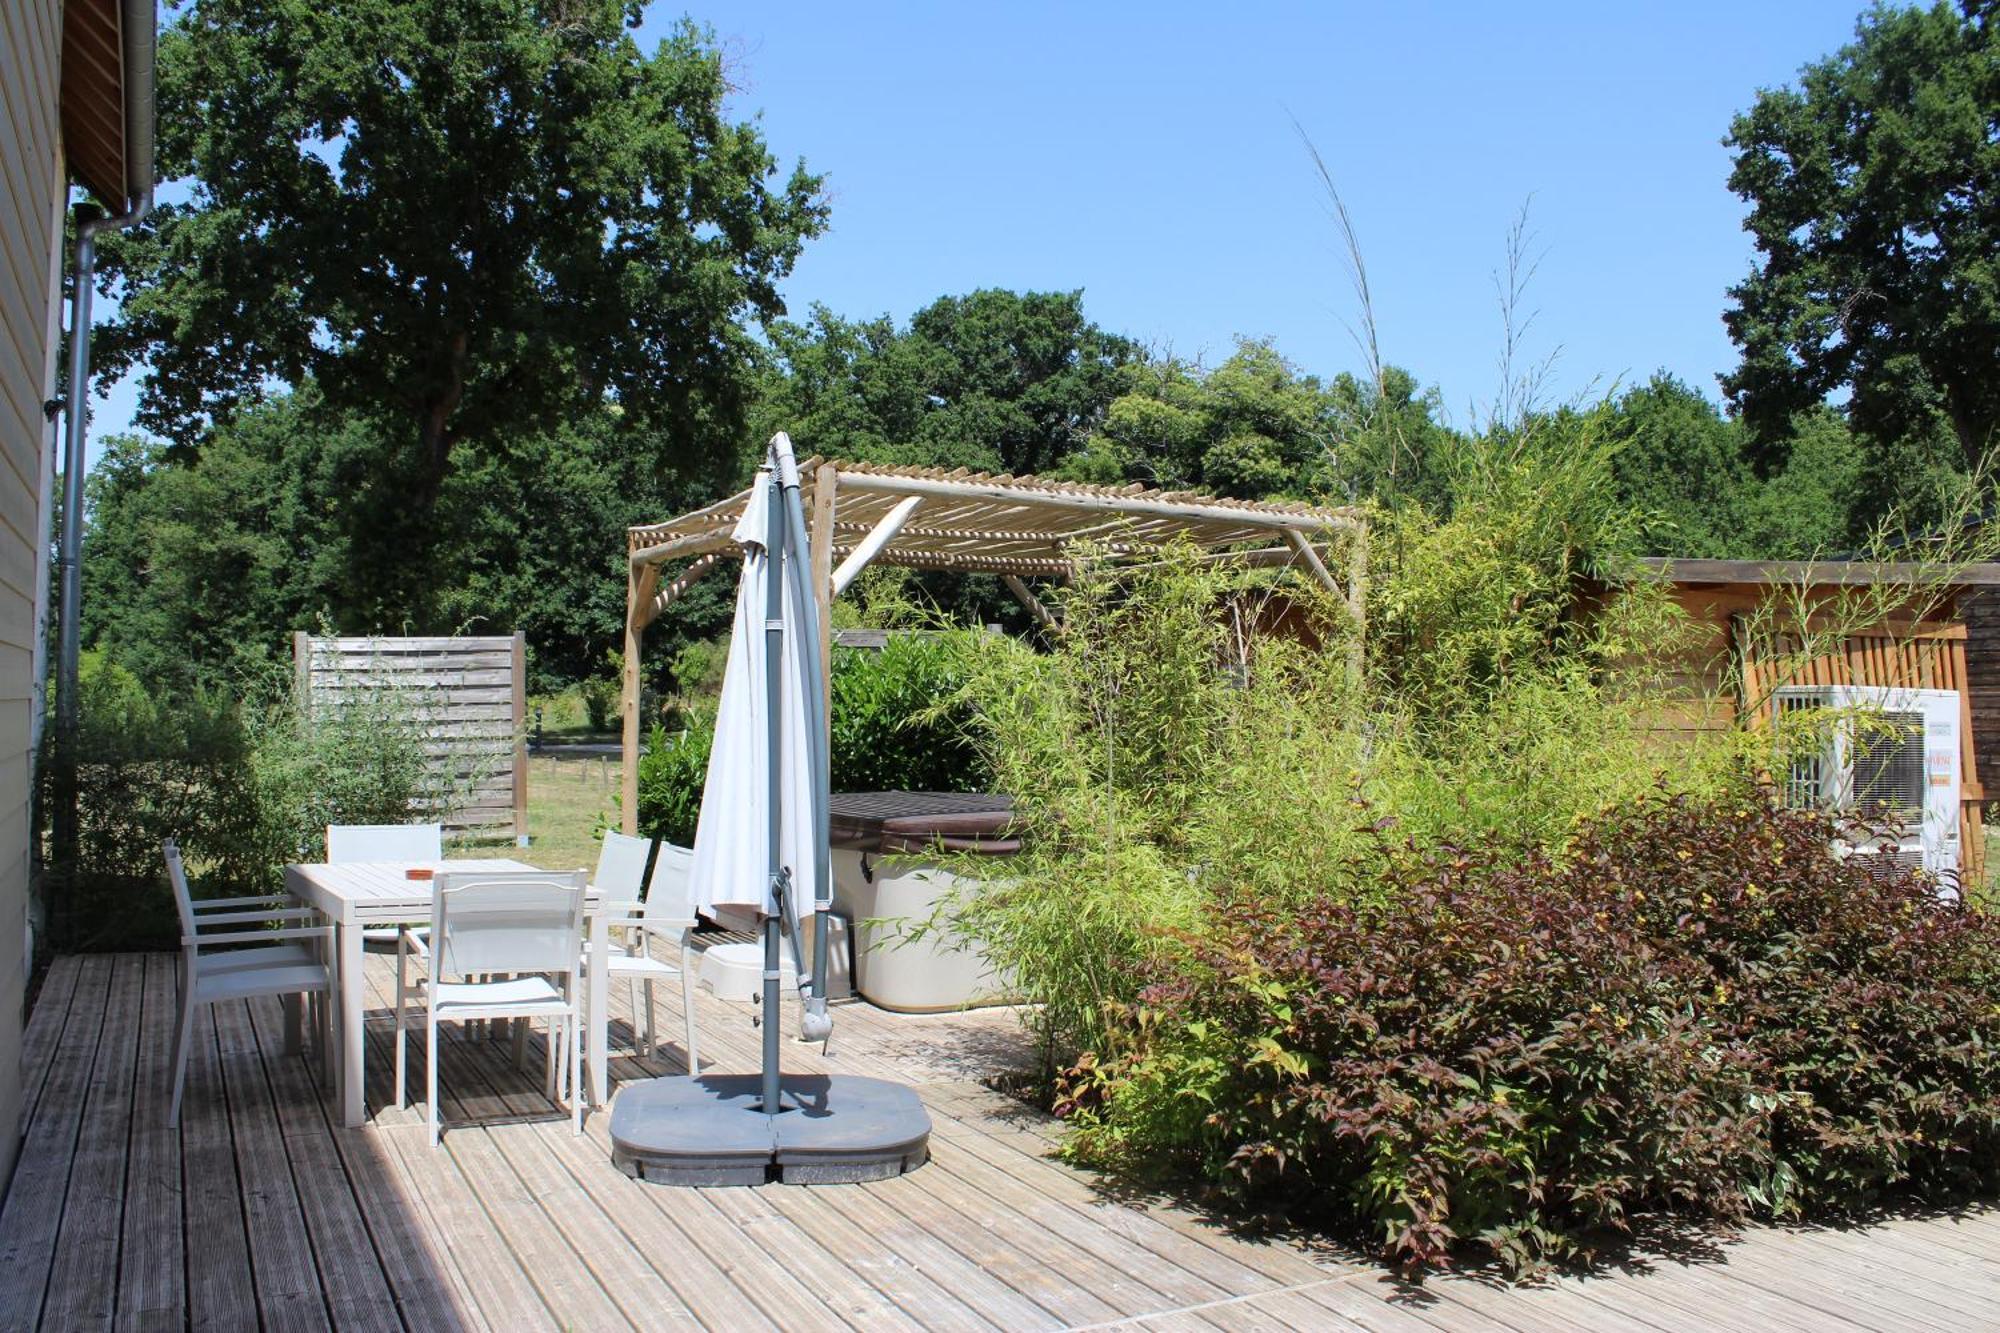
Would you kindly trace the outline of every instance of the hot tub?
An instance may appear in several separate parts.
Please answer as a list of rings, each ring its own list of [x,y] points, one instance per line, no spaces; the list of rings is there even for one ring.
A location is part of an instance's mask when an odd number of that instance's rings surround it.
[[[943,863],[965,855],[1004,857],[1018,850],[1010,797],[986,794],[922,792],[835,793],[829,800],[835,911],[849,920],[854,954],[854,987],[865,999],[885,1009],[906,1012],[936,1012],[1010,1001],[1010,993],[976,944],[939,930],[928,930],[919,939],[906,938],[909,928],[929,921],[940,904],[954,897],[967,881]]]

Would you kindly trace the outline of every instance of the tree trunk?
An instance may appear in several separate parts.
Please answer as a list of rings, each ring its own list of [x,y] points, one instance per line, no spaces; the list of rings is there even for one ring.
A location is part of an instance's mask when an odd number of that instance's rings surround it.
[[[437,499],[449,466],[451,448],[457,439],[450,420],[463,398],[467,369],[468,335],[461,331],[453,335],[443,357],[445,374],[439,391],[422,406],[420,417],[420,443],[423,454],[419,498],[422,508],[428,509]]]

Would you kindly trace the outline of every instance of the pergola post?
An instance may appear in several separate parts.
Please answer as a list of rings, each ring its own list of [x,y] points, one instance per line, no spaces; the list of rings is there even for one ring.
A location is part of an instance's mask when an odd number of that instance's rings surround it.
[[[1365,678],[1366,662],[1367,597],[1369,553],[1369,533],[1366,524],[1356,524],[1351,531],[1347,576],[1347,592],[1348,608],[1353,625],[1353,636],[1349,651],[1350,669],[1357,687]]]
[[[658,566],[650,564],[634,567],[628,560],[628,590],[623,653],[621,704],[621,830],[628,835],[636,835],[638,828],[637,810],[640,742],[640,665],[644,610],[649,604],[658,580]]]
[[[1041,627],[1050,634],[1056,633],[1059,628],[1058,621],[1022,579],[1012,573],[1002,574],[1002,582]]]
[[[852,550],[831,576],[832,595],[838,596],[846,590],[872,560],[898,535],[909,518],[922,503],[920,496],[901,499]]]

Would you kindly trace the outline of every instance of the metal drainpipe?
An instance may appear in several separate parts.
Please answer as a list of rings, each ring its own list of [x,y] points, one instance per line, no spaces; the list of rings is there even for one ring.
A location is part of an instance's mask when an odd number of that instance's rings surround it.
[[[55,737],[57,775],[61,783],[54,811],[55,855],[58,864],[72,865],[76,848],[75,744],[79,719],[77,692],[80,637],[80,556],[83,532],[83,499],[89,387],[89,361],[96,236],[136,225],[150,213],[154,200],[154,69],[156,26],[155,0],[123,0],[123,27],[125,38],[127,172],[137,172],[140,187],[133,207],[123,214],[87,219],[79,225],[75,251],[66,412],[61,538],[58,555],[59,586]]]

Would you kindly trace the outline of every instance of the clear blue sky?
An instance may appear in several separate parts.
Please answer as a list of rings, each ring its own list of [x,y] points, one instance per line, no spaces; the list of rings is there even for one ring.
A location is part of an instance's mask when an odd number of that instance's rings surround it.
[[[1087,310],[1101,325],[1184,355],[1222,359],[1238,336],[1269,337],[1302,368],[1327,376],[1360,365],[1345,326],[1356,313],[1337,236],[1292,118],[1315,139],[1353,212],[1370,270],[1385,355],[1441,389],[1456,420],[1495,396],[1500,329],[1492,283],[1510,221],[1528,198],[1542,263],[1527,306],[1539,312],[1528,349],[1539,356],[1561,348],[1553,389],[1564,397],[1667,369],[1710,393],[1735,356],[1720,321],[1726,288],[1745,271],[1751,254],[1720,141],[1734,112],[1850,38],[1861,0],[1520,4],[848,4],[743,0],[697,13],[730,52],[739,115],[758,115],[776,153],[828,174],[832,229],[808,248],[784,291],[795,315],[818,301],[847,316],[908,315],[935,298],[984,286],[1085,290]],[[92,426],[99,436],[129,419],[131,387],[121,386]],[[682,11],[659,3],[641,37],[650,44]]]

